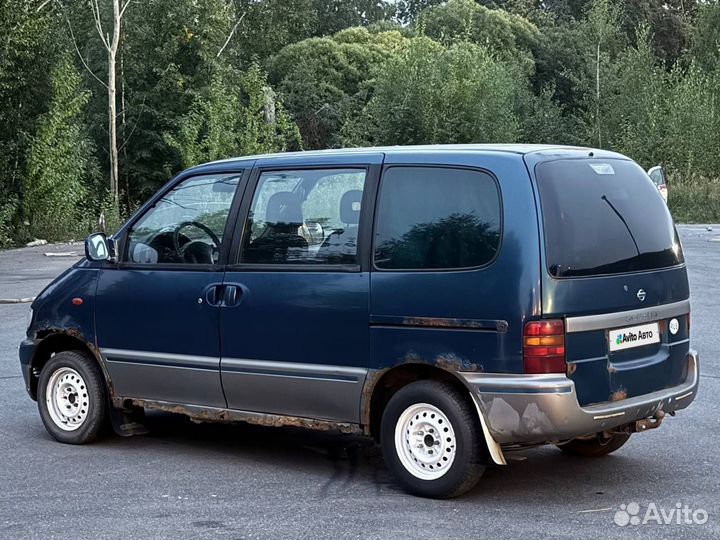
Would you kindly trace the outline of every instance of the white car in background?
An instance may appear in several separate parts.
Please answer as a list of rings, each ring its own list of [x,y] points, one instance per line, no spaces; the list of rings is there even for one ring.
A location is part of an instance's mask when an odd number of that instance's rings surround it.
[[[650,169],[647,172],[650,177],[656,186],[661,195],[666,203],[668,199],[668,193],[666,179],[666,175],[664,169],[660,166],[655,166]]]

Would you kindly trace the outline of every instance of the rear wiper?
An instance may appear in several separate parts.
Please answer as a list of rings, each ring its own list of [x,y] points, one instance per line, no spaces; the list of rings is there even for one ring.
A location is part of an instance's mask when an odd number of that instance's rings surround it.
[[[640,257],[641,254],[639,248],[632,232],[627,223],[625,219],[621,214],[609,200],[606,195],[602,195],[602,199],[607,203],[622,222],[627,230],[633,242],[637,252]]]

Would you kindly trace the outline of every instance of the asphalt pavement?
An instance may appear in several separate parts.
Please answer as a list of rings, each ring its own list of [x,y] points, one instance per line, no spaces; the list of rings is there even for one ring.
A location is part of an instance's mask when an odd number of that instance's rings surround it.
[[[461,498],[444,502],[407,496],[392,480],[376,447],[362,438],[284,428],[265,428],[245,425],[195,424],[180,416],[155,412],[147,417],[151,434],[123,439],[110,434],[93,445],[73,446],[56,443],[44,430],[35,403],[25,393],[16,350],[24,335],[29,304],[0,304],[0,538],[120,539],[251,538],[403,539],[412,538],[720,538],[720,420],[720,326],[715,318],[720,312],[720,226],[684,226],[680,228],[690,275],[692,295],[692,342],[702,357],[700,394],[690,408],[665,421],[660,429],[633,436],[628,444],[611,456],[596,460],[571,457],[550,446],[515,454],[507,467],[490,467],[476,488]],[[27,248],[0,253],[0,299],[32,297],[78,257],[46,257],[46,252],[82,252],[81,244]],[[690,525],[677,520],[677,505],[689,508]]]

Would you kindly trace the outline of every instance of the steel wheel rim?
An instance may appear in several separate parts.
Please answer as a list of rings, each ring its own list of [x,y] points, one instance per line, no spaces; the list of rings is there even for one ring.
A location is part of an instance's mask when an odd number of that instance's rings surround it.
[[[46,388],[45,397],[48,412],[54,424],[59,428],[65,431],[74,431],[80,428],[87,418],[90,404],[86,382],[76,370],[69,367],[60,367],[52,374]]]
[[[434,480],[443,476],[450,468],[455,458],[457,450],[457,442],[452,425],[445,414],[438,408],[433,405],[425,403],[419,403],[410,406],[401,414],[396,424],[395,433],[395,442],[396,452],[402,464],[408,472],[417,478],[424,480]]]

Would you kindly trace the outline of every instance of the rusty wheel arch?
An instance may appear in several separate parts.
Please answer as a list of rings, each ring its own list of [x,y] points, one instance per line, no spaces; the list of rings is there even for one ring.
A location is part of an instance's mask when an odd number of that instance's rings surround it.
[[[96,347],[85,339],[83,335],[76,329],[52,329],[38,332],[37,337],[40,341],[34,354],[31,363],[30,395],[33,399],[37,400],[37,386],[40,372],[44,366],[55,354],[66,351],[81,351],[86,353],[96,360],[103,374],[108,391],[112,396],[112,385],[104,363]]]
[[[361,422],[364,433],[378,440],[380,424],[383,410],[394,393],[410,383],[421,380],[435,380],[447,382],[459,389],[464,395],[468,395],[468,402],[474,407],[469,394],[471,390],[455,372],[431,364],[420,362],[412,362],[403,364],[390,368],[369,371],[363,390],[361,400]]]

